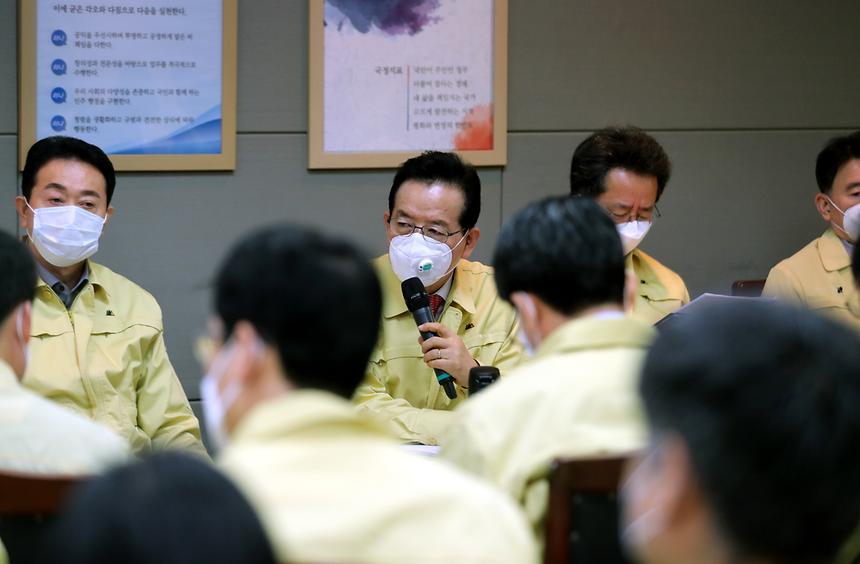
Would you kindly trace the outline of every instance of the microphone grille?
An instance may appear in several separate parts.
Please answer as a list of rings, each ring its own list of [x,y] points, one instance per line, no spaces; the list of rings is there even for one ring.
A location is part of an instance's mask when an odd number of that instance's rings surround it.
[[[413,277],[403,281],[401,287],[404,299],[408,309],[413,312],[423,307],[430,307],[430,302],[429,297],[423,284],[418,277]]]

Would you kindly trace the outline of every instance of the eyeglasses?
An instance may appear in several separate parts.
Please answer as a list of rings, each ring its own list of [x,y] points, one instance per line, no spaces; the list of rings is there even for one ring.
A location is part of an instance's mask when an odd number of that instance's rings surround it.
[[[421,232],[422,236],[426,239],[442,243],[446,243],[451,236],[461,233],[465,233],[468,229],[462,229],[450,232],[447,232],[438,227],[428,226],[417,226],[409,222],[402,220],[395,220],[391,221],[392,230],[398,235],[409,235],[417,231]]]
[[[652,209],[640,209],[637,216],[633,217],[629,209],[610,208],[606,208],[607,211],[613,219],[628,221],[653,221],[653,220],[661,217],[662,215],[658,207],[655,204]]]

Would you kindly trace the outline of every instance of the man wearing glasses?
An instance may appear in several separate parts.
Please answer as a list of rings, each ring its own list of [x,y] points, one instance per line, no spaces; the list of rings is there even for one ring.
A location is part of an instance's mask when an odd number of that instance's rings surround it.
[[[389,253],[375,260],[383,291],[382,323],[379,340],[371,356],[364,384],[357,389],[354,399],[358,406],[383,418],[403,441],[436,445],[451,421],[451,410],[468,396],[468,378],[470,369],[478,365],[497,366],[502,372],[519,362],[521,353],[514,310],[497,296],[491,268],[468,260],[480,238],[480,229],[476,226],[480,211],[480,180],[474,167],[464,163],[456,154],[431,151],[404,162],[395,175],[389,195],[388,211],[384,213],[384,222],[389,242]],[[417,276],[427,289],[436,323],[423,324],[420,330],[436,333],[436,337],[419,342],[418,330],[402,296],[401,281]],[[451,375],[456,383],[456,398],[450,400],[439,384],[433,369],[439,369]]]
[[[632,273],[638,286],[632,314],[638,319],[653,324],[690,301],[688,290],[680,276],[637,247],[660,215],[656,205],[669,179],[671,167],[668,157],[657,141],[639,128],[629,126],[622,128],[610,127],[599,130],[590,136],[577,147],[571,161],[570,181],[571,195],[594,198],[610,215],[615,223],[622,241],[627,271]]]

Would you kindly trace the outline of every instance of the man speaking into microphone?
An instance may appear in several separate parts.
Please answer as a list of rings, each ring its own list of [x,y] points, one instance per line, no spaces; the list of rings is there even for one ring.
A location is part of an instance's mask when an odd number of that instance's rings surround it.
[[[463,162],[456,154],[431,151],[405,161],[396,172],[389,195],[388,209],[383,216],[390,252],[374,261],[383,291],[382,320],[379,339],[370,359],[364,383],[356,391],[354,398],[360,409],[372,412],[388,422],[402,441],[436,445],[451,421],[451,410],[467,398],[469,371],[479,365],[498,367],[503,373],[519,362],[522,350],[517,337],[515,311],[497,296],[491,267],[468,260],[481,237],[477,222],[480,212],[480,180],[474,167]],[[404,298],[401,282],[418,277],[429,296],[431,312],[436,321],[417,326]],[[449,399],[435,370],[448,374],[455,382],[456,397]],[[421,338],[419,332],[436,334],[428,339]]]

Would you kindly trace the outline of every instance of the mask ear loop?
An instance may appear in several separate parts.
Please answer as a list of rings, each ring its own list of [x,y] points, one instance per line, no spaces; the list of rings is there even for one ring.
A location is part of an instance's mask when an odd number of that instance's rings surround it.
[[[449,254],[453,255],[454,250],[465,240],[467,236],[471,229],[467,229],[460,241],[452,248],[449,249]],[[439,277],[439,280],[447,276],[456,269],[462,257],[454,264],[452,264],[450,268],[444,274]]]
[[[844,228],[837,225],[831,221],[831,225],[835,228],[842,232],[849,237],[850,241],[854,242],[855,238]],[[825,195],[825,196],[832,207],[833,206],[842,216],[844,222],[845,212],[841,208],[834,203],[830,197]]]
[[[525,348],[529,356],[534,356],[540,343],[532,343],[525,330],[524,317],[521,313],[518,313],[519,332],[518,337]],[[533,299],[527,292],[519,291],[514,293],[524,301],[524,307],[529,315],[535,320],[537,316],[537,309]]]
[[[24,315],[25,303],[22,303],[19,307],[16,316],[16,331],[19,338],[22,342],[25,342],[23,327],[23,321]]]
[[[221,402],[226,412],[236,401],[243,391],[243,385],[239,382],[233,382],[226,387],[221,398]],[[260,360],[263,356],[265,348],[265,343],[259,335],[255,339],[252,351],[255,360]],[[223,378],[226,373],[223,365],[219,380]],[[231,346],[236,346],[234,342],[231,341]],[[234,350],[231,354],[235,354]],[[233,360],[231,358],[227,360]]]
[[[27,232],[27,236],[31,241],[33,238],[33,232],[35,227],[35,223],[36,213],[35,209],[30,206],[29,201],[25,199],[25,205],[29,208],[32,213],[33,217],[33,223],[31,226],[30,232],[28,234]]]

